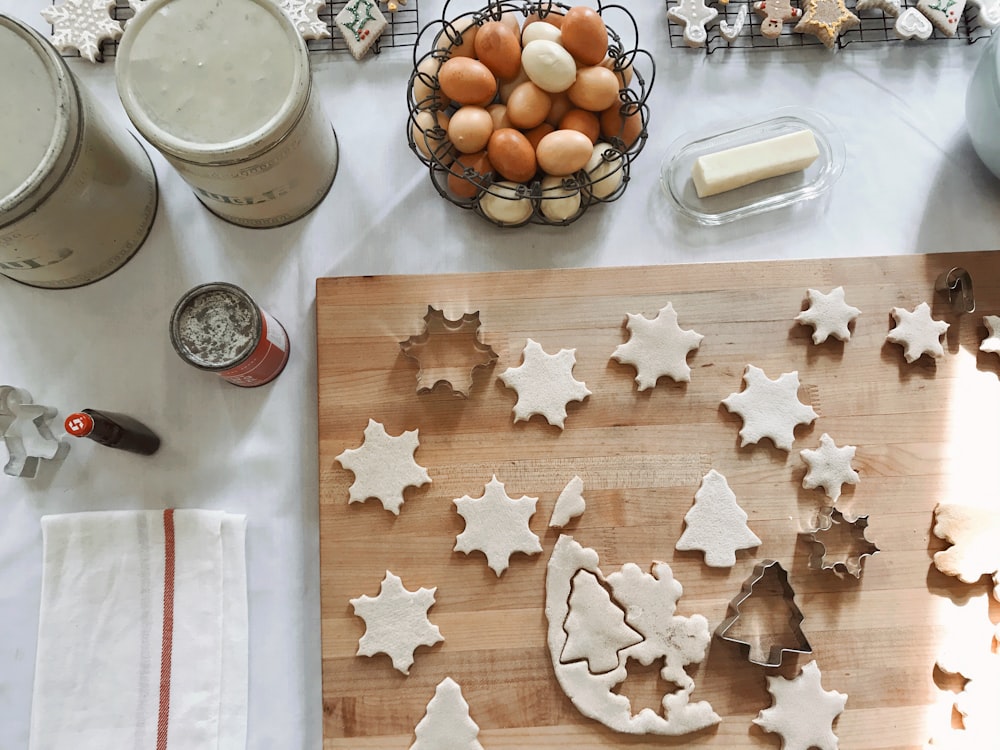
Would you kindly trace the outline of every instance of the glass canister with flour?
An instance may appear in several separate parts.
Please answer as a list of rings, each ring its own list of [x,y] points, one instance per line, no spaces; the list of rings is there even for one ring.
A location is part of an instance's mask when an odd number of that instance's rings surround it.
[[[110,275],[132,257],[145,241],[154,219],[158,200],[156,178],[151,162],[139,141],[125,130],[114,126],[93,104],[53,46],[35,30],[8,16],[0,14],[0,65],[4,102],[0,109],[0,251],[0,273],[34,287],[66,288],[84,285]]]
[[[127,26],[118,48],[116,66],[117,89],[125,110],[140,133],[170,161],[207,209],[233,224],[261,228],[279,226],[300,218],[319,203],[333,184],[339,157],[336,135],[313,89],[307,46],[295,27],[274,0],[148,0]]]

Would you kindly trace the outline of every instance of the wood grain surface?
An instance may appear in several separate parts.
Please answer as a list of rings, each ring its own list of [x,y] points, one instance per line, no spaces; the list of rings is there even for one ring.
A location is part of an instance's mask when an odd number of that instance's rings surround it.
[[[438,682],[449,675],[460,684],[485,748],[779,748],[782,740],[750,723],[770,703],[765,674],[793,675],[812,658],[819,663],[825,689],[848,693],[847,708],[834,725],[842,748],[918,748],[952,718],[945,679],[934,667],[941,644],[963,636],[949,625],[957,603],[988,590],[985,582],[964,585],[934,570],[932,552],[947,546],[930,534],[934,504],[996,498],[1000,437],[1000,356],[979,352],[984,314],[1000,314],[1000,254],[979,253],[446,275],[324,278],[317,281],[322,658],[325,748],[405,750]],[[605,575],[627,562],[667,561],[684,587],[677,614],[702,613],[714,631],[758,559],[777,558],[787,570],[813,654],[787,657],[778,670],[750,664],[738,646],[713,638],[706,661],[689,669],[697,684],[691,700],[709,700],[723,721],[711,729],[678,738],[626,737],[580,715],[556,683],[545,642],[544,585],[546,562],[559,533],[546,527],[559,492],[575,474],[583,479],[587,511],[565,531],[599,553]],[[808,567],[810,547],[803,535],[827,500],[822,490],[805,490],[800,449],[817,447],[822,433],[857,449],[854,465],[862,479],[836,503],[845,512],[870,515],[868,535],[882,551],[867,560],[860,580]],[[355,656],[364,625],[347,600],[376,593],[387,569],[400,576],[406,588],[438,587],[429,619],[439,626],[445,642],[417,649],[409,677],[393,669],[388,656]],[[453,319],[479,310],[483,339],[500,355],[494,366],[477,371],[467,400],[440,386],[429,393],[416,394],[417,363],[401,353],[399,342],[421,333],[429,304]],[[541,555],[513,555],[509,569],[498,579],[480,555],[452,551],[464,523],[451,501],[464,495],[479,496],[494,473],[512,497],[539,497],[530,526],[542,541]],[[354,475],[334,460],[343,450],[360,446],[369,417],[383,423],[390,435],[419,428],[418,463],[427,468],[433,483],[408,490],[398,518],[375,501],[347,504]],[[741,449],[737,433],[743,422],[719,403],[743,387],[742,373],[751,362],[772,378],[795,369],[801,379],[800,398],[820,415],[811,426],[797,428],[792,452],[777,450],[769,440]],[[762,545],[739,554],[733,569],[707,569],[700,554],[673,550],[702,477],[712,467],[726,476]],[[539,418],[513,423],[514,393],[497,380],[500,373],[521,363],[521,351],[530,336],[548,352],[576,349],[575,376],[593,392],[583,403],[570,403],[564,431]],[[670,300],[682,326],[706,337],[688,360],[693,372],[688,385],[661,378],[655,389],[637,392],[634,368],[609,360],[616,346],[627,340],[625,313],[654,314]],[[886,343],[893,306],[911,309],[924,300],[950,327],[944,339],[945,357],[906,364],[901,346]],[[840,284],[861,313],[849,342],[811,343],[812,328],[795,323],[810,287],[825,292]],[[976,313],[956,316],[934,281],[953,266],[965,267],[974,278]],[[656,707],[665,687],[655,669],[635,669],[619,690],[638,707]]]

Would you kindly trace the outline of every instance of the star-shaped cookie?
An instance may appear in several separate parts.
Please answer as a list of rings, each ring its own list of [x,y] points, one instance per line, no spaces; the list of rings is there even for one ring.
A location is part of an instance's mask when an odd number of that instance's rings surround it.
[[[812,338],[814,344],[822,344],[830,335],[842,341],[848,341],[851,335],[848,325],[861,314],[860,310],[846,303],[843,286],[837,286],[828,295],[812,288],[808,290],[809,307],[794,318],[804,325],[811,325],[815,329]]]
[[[689,382],[691,372],[686,360],[689,353],[699,347],[704,336],[692,330],[682,330],[677,323],[678,315],[669,301],[652,320],[640,314],[628,314],[626,326],[630,334],[629,340],[616,348],[611,358],[623,364],[633,365],[637,372],[635,380],[640,391],[655,387],[658,377],[667,376],[678,382]]]
[[[529,419],[536,414],[540,414],[552,425],[563,428],[566,415],[566,403],[573,401],[581,401],[591,394],[584,383],[575,379],[572,373],[575,363],[575,349],[562,349],[555,355],[548,355],[538,343],[529,338],[523,352],[523,362],[520,366],[508,369],[499,376],[504,385],[516,391],[519,397],[513,409],[515,422]]]
[[[943,356],[944,352],[940,340],[950,326],[947,322],[933,319],[929,305],[922,301],[912,312],[895,306],[891,313],[896,322],[896,326],[890,330],[886,338],[888,342],[898,344],[904,347],[904,355],[907,363],[912,363],[925,353],[935,358]]]
[[[346,469],[355,473],[355,480],[350,489],[350,503],[363,502],[370,498],[378,498],[385,509],[397,515],[404,500],[403,493],[408,486],[418,487],[431,482],[428,472],[414,460],[414,452],[419,445],[418,430],[407,431],[396,437],[389,435],[382,424],[371,419],[364,431],[365,439],[359,448],[345,450],[335,459]]]
[[[848,10],[843,0],[805,0],[803,7],[803,17],[794,28],[794,32],[814,35],[829,48],[833,47],[838,37],[843,33],[859,25],[861,20],[853,13]]]
[[[807,449],[800,451],[800,456],[809,468],[803,479],[802,485],[807,489],[823,488],[827,496],[834,502],[839,498],[843,484],[858,484],[860,475],[850,466],[856,454],[856,446],[837,447],[834,440],[825,432],[820,439],[820,448],[813,450]]]
[[[92,62],[102,61],[101,44],[107,40],[116,40],[121,37],[123,30],[120,22],[112,18],[111,11],[115,6],[115,0],[66,0],[61,4],[43,8],[40,12],[43,18],[53,26],[52,44],[61,52],[77,50],[82,57]]]
[[[741,392],[732,393],[721,402],[728,410],[742,417],[744,424],[740,431],[741,447],[758,442],[768,436],[779,449],[790,451],[794,440],[794,428],[800,424],[809,424],[818,417],[812,407],[800,402],[797,394],[800,384],[797,371],[781,374],[777,380],[770,380],[761,369],[748,363],[743,378],[747,388]]]
[[[326,23],[318,17],[319,10],[326,6],[326,0],[278,0],[278,4],[295,26],[305,40],[330,38],[332,34]]]
[[[437,626],[430,623],[426,613],[435,602],[436,588],[421,588],[415,591],[405,589],[399,577],[387,570],[377,597],[362,596],[349,600],[356,614],[366,622],[366,632],[359,641],[358,656],[373,656],[378,653],[384,653],[390,656],[394,668],[407,675],[414,660],[413,654],[418,646],[431,646],[444,640]]]
[[[778,676],[767,676],[767,687],[773,699],[772,707],[760,711],[753,722],[768,732],[780,734],[783,739],[782,750],[807,750],[814,747],[823,750],[838,750],[838,740],[832,729],[833,722],[844,710],[848,696],[840,692],[823,690],[821,683],[821,674],[815,660],[803,666],[801,673],[791,680]]]
[[[483,497],[473,498],[467,495],[453,501],[466,524],[464,531],[457,536],[454,551],[468,554],[474,551],[482,551],[486,556],[488,565],[498,577],[507,569],[510,557],[515,551],[530,555],[543,551],[538,538],[530,529],[528,523],[535,511],[537,498],[523,496],[519,499],[513,499],[506,495],[504,484],[494,476],[486,485]]]
[[[983,322],[988,331],[988,335],[982,342],[979,349],[984,352],[1000,354],[1000,316],[992,315],[987,315],[983,317]]]

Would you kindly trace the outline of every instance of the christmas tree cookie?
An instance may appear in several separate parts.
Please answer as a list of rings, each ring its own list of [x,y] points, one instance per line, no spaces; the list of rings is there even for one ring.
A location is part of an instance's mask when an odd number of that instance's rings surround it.
[[[434,696],[428,704],[425,715],[415,728],[416,741],[410,746],[410,750],[484,750],[478,739],[479,727],[471,718],[468,704],[462,694],[460,686],[449,677],[447,677],[437,685]]]
[[[681,551],[703,551],[706,565],[710,567],[731,567],[736,563],[736,550],[753,548],[761,544],[761,540],[747,527],[747,513],[736,503],[736,497],[722,474],[713,469],[703,477],[701,485],[695,496],[695,502],[684,518],[686,528],[674,547]]]

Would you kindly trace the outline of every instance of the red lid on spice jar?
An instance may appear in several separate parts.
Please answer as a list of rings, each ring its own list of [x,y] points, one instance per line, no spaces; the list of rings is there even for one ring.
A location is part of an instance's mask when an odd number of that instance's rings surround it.
[[[93,419],[89,414],[77,412],[69,415],[65,421],[65,428],[68,433],[77,437],[86,437],[93,431],[95,424]]]

